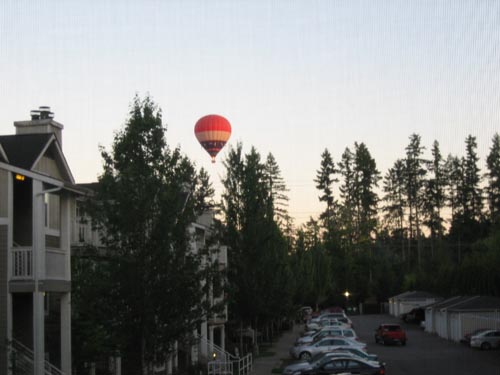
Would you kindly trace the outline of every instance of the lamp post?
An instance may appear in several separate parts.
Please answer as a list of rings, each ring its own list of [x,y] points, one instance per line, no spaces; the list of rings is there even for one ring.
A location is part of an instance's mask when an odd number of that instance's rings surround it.
[[[348,307],[348,300],[350,295],[349,291],[346,290],[344,293],[344,295],[346,299],[346,311]]]

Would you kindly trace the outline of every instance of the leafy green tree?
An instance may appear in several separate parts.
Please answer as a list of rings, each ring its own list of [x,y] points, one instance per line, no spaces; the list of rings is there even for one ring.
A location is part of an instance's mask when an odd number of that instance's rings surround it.
[[[487,192],[490,216],[491,221],[494,223],[498,223],[500,219],[500,136],[497,132],[493,137],[490,151],[487,157],[487,166],[488,170],[487,175],[488,181]]]
[[[136,96],[124,128],[116,134],[111,151],[102,150],[104,171],[99,178],[99,186],[91,212],[94,221],[101,231],[109,260],[108,266],[102,276],[108,284],[109,292],[106,309],[110,313],[107,323],[112,329],[112,340],[116,342],[125,362],[124,371],[131,374],[152,373],[152,363],[164,360],[166,355],[173,349],[175,341],[187,339],[200,322],[201,318],[209,313],[209,308],[205,302],[207,293],[203,257],[208,254],[191,252],[188,227],[207,206],[212,191],[205,172],[197,173],[193,165],[178,149],[171,150],[166,143],[166,130],[163,126],[161,112],[149,97],[142,100]]]

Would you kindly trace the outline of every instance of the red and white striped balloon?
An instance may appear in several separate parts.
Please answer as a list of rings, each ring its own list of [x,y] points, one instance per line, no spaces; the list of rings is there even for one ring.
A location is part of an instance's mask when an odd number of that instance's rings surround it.
[[[195,136],[204,149],[208,152],[212,159],[212,163],[215,163],[215,157],[224,146],[230,137],[232,129],[228,120],[222,116],[213,114],[200,118],[196,123],[194,130]]]

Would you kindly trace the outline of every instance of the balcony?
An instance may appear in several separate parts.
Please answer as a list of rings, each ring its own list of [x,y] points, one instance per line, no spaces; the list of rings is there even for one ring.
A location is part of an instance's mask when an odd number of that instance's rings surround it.
[[[12,271],[11,276],[12,280],[29,280],[33,279],[33,252],[31,247],[14,247],[11,252],[11,259]]]
[[[30,247],[15,247],[11,249],[11,280],[34,280],[34,270],[33,249]],[[70,276],[66,274],[65,264],[68,252],[57,249],[52,249],[48,248],[45,252],[45,270],[42,278],[57,280],[68,280]]]

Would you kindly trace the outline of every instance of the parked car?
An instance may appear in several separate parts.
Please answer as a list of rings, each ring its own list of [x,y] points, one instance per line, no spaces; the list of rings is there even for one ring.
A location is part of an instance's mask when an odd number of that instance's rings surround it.
[[[335,351],[333,352],[328,352],[318,353],[308,360],[302,360],[291,364],[287,366],[283,369],[283,375],[297,375],[305,371],[309,371],[321,365],[329,360],[334,357],[342,357],[351,356],[356,359],[356,354],[351,354],[345,351]]]
[[[408,312],[401,315],[402,320],[408,323],[418,323],[418,325],[421,321],[425,320],[425,312],[424,308],[418,307],[419,308],[414,308]]]
[[[319,331],[320,330],[327,328],[343,328],[347,329],[351,327],[335,319],[325,319],[327,320],[322,320],[319,325],[314,325],[318,328],[307,330],[301,335],[303,336],[310,336]]]
[[[310,370],[306,370],[292,375],[319,375],[342,374],[376,375],[385,375],[385,365],[379,363],[367,361],[357,358],[353,358],[349,356],[343,357],[333,357],[324,363]]]
[[[480,328],[465,334],[463,338],[460,341],[463,343],[470,344],[471,338],[473,336],[475,336],[483,332],[488,330],[488,328]]]
[[[367,345],[357,340],[347,338],[339,337],[325,337],[313,342],[304,345],[292,346],[290,350],[290,355],[294,358],[298,358],[306,360],[318,353],[325,352],[330,352],[341,347],[356,347],[360,349],[365,350]]]
[[[494,348],[500,348],[500,330],[486,330],[475,335],[471,337],[470,344],[471,347],[479,348],[483,350],[488,350]]]
[[[357,339],[357,335],[356,335],[355,331],[350,328],[331,327],[333,328],[323,328],[312,335],[306,336],[301,337],[296,340],[296,345],[300,345],[312,342],[320,338],[328,336],[341,336],[350,338]]]
[[[378,362],[378,356],[375,354],[371,354],[364,351],[355,347],[344,347],[335,350],[331,353],[339,353],[337,352],[343,353],[348,352],[357,356],[365,360],[370,361]]]
[[[348,317],[344,316],[322,316],[322,317],[309,320],[306,325],[306,330],[319,330],[323,326],[330,325],[334,325],[333,321],[334,322],[338,322],[343,324],[350,328],[354,328],[352,321]],[[339,313],[334,313],[337,314]]]
[[[380,342],[384,344],[395,343],[399,343],[402,345],[406,345],[407,339],[406,333],[399,324],[381,324],[375,331],[375,342],[378,343]]]

